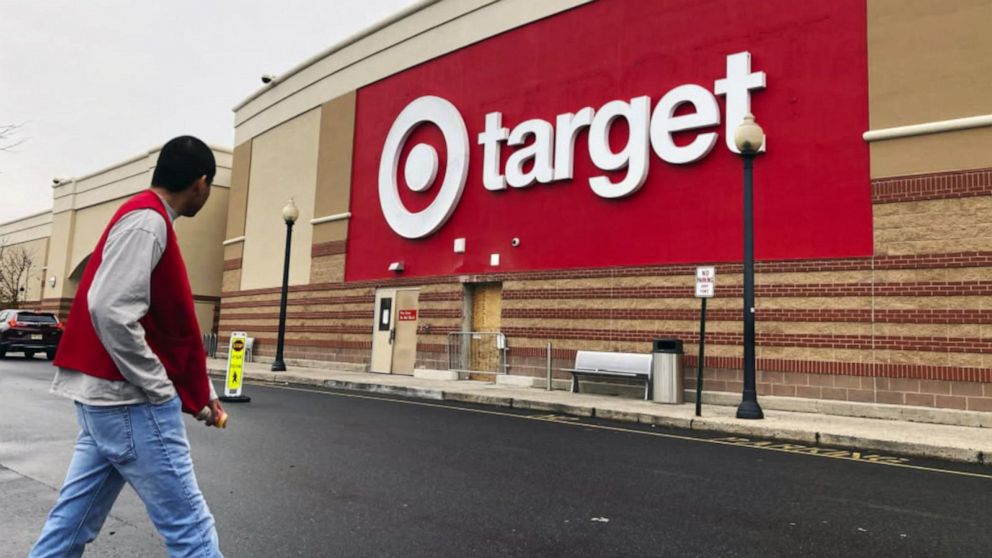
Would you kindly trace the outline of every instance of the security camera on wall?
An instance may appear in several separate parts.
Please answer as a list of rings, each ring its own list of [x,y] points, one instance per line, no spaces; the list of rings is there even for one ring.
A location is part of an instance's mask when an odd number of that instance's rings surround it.
[[[261,76],[261,80],[263,84],[269,84],[273,82],[276,78],[276,76],[271,74],[265,74]]]

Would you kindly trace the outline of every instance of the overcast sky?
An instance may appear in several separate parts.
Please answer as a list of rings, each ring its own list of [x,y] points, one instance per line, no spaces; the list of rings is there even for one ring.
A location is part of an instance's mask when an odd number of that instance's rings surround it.
[[[51,178],[81,176],[132,157],[181,134],[193,134],[212,144],[233,147],[233,107],[261,87],[260,76],[267,73],[279,74],[346,37],[373,24],[410,5],[414,0],[179,0],[159,1],[95,0],[0,0],[0,124],[23,124],[17,135],[23,142],[10,151],[0,151],[0,223],[51,208]]]

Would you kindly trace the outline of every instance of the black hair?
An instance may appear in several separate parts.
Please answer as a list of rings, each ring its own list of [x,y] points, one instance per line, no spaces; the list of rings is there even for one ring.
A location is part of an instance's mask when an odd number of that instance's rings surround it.
[[[213,181],[216,171],[216,163],[212,150],[201,140],[192,136],[180,136],[169,141],[161,148],[152,179],[152,185],[165,188],[172,192],[180,192],[190,187],[195,180],[205,175],[209,185]]]

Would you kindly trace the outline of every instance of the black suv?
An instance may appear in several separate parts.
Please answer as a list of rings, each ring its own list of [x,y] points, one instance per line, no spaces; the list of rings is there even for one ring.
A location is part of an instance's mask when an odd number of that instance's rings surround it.
[[[2,310],[0,314],[0,358],[5,358],[9,352],[22,352],[26,358],[33,358],[36,353],[43,352],[49,360],[54,358],[62,333],[63,325],[54,314],[50,313],[25,310]]]

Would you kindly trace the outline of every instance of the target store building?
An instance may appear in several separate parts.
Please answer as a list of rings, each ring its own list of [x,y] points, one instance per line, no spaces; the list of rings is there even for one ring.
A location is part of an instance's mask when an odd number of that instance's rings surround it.
[[[280,208],[292,197],[301,212],[292,234],[285,358],[315,360],[391,374],[446,368],[459,332],[500,333],[501,372],[542,383],[549,341],[556,378],[565,379],[578,349],[648,353],[654,338],[678,338],[685,342],[686,388],[694,387],[700,301],[693,296],[696,266],[716,266],[716,295],[708,304],[704,395],[712,401],[739,402],[742,379],[742,158],[734,146],[733,132],[749,112],[765,130],[766,142],[753,164],[758,390],[764,401],[821,403],[825,400],[934,408],[988,422],[992,408],[992,140],[990,0],[682,1],[428,0],[303,62],[237,106],[219,328],[222,340],[237,330],[255,337],[255,355],[274,355],[286,234]],[[479,348],[470,359],[481,368],[495,356]]]

